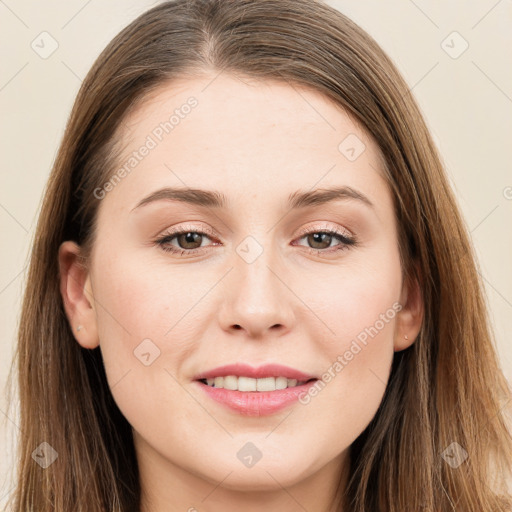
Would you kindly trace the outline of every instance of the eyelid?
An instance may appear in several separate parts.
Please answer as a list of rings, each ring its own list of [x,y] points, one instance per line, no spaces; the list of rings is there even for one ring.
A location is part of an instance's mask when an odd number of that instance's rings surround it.
[[[299,238],[312,232],[321,232],[324,230],[334,231],[347,237],[348,238],[353,238],[356,236],[351,231],[344,227],[324,221],[323,226],[315,225],[315,224],[306,226],[300,229],[294,238]],[[196,232],[207,236],[211,238],[216,236],[215,232],[208,227],[205,227],[200,225],[180,225],[174,228],[170,228],[162,233],[159,238],[172,235],[177,233],[181,233],[185,231]]]
[[[313,224],[300,229],[297,236],[301,237],[312,232],[321,232],[325,230],[328,231],[334,231],[348,238],[354,238],[356,235],[346,228],[342,226],[324,221],[324,225],[320,226]]]
[[[344,227],[337,225],[331,225],[325,221],[323,226],[312,225],[301,228],[298,234],[294,237],[293,241],[301,239],[313,233],[328,233],[342,242],[336,248],[324,249],[317,249],[304,247],[309,253],[322,254],[327,257],[342,250],[346,250],[351,247],[360,245],[358,239],[351,231]],[[189,225],[187,226],[179,226],[171,228],[163,233],[154,240],[155,244],[160,245],[163,251],[178,254],[183,258],[194,256],[197,252],[203,252],[212,248],[219,244],[214,242],[208,246],[192,249],[183,249],[175,247],[171,249],[164,247],[171,242],[165,242],[166,239],[172,239],[182,234],[189,232],[197,233],[212,240],[218,238],[213,235],[210,228],[203,229],[196,225]]]
[[[178,233],[187,232],[197,232],[206,235],[210,237],[215,237],[216,235],[214,231],[210,228],[200,224],[194,225],[179,225],[176,227],[168,228],[158,236],[160,237],[169,236]]]

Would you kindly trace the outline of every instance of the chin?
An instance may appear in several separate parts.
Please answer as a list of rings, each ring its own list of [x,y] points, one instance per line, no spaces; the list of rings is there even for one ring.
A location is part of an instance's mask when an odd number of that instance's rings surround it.
[[[207,476],[216,483],[225,478],[222,482],[222,487],[230,490],[244,492],[266,492],[280,490],[284,487],[287,488],[299,483],[303,477],[300,473],[291,472],[290,464],[281,462],[280,466],[270,465],[264,465],[262,460],[256,467],[250,468],[241,467],[237,466],[233,467],[226,473],[222,477],[216,473]],[[230,475],[229,471],[232,471]]]

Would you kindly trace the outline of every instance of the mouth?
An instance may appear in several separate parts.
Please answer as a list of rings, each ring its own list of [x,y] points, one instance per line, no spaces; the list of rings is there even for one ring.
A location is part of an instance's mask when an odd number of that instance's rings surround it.
[[[308,392],[309,388],[319,379],[313,375],[309,375],[294,368],[278,364],[267,364],[258,368],[255,368],[245,364],[232,364],[213,369],[195,376],[194,381],[206,395],[215,402],[239,414],[247,416],[267,416],[278,412],[299,402],[302,395]]]
[[[244,392],[268,392],[290,388],[298,387],[317,380],[316,378],[312,378],[304,380],[291,379],[283,376],[259,378],[253,378],[244,376],[228,375],[209,378],[197,379],[201,383],[209,387]]]

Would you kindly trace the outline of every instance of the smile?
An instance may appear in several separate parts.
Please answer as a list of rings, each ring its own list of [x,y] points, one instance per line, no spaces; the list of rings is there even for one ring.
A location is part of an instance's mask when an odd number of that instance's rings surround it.
[[[265,392],[285,389],[303,385],[309,381],[299,381],[296,379],[290,379],[282,376],[278,377],[253,378],[242,376],[229,375],[229,376],[201,379],[201,382],[211,387],[244,392]]]
[[[309,388],[316,382],[318,378],[301,370],[277,363],[268,363],[258,367],[253,367],[244,363],[236,363],[217,367],[195,375],[194,382],[209,398],[230,410],[246,416],[262,416],[275,413],[299,401],[300,396],[308,392]]]

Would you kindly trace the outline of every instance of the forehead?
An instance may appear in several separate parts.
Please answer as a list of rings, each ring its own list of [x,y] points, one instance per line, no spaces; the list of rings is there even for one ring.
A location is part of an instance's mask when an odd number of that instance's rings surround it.
[[[246,200],[279,197],[286,201],[290,193],[300,190],[344,185],[364,189],[370,195],[387,194],[380,153],[372,138],[339,106],[318,91],[283,82],[258,80],[221,73],[180,79],[163,84],[146,96],[123,121],[120,136],[122,151],[114,171],[124,169],[123,176],[108,195],[108,200],[133,207],[141,198],[160,186],[221,189],[226,196]]]

